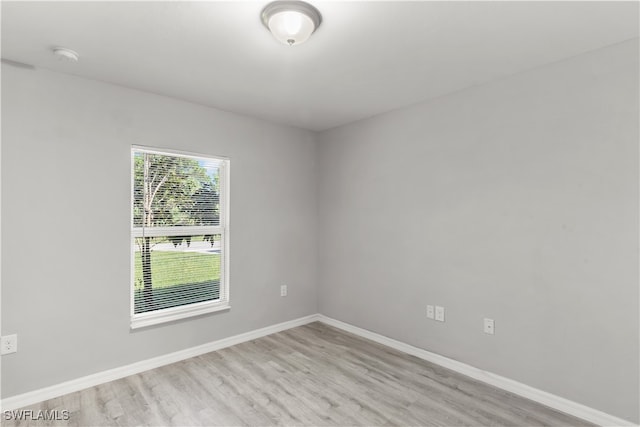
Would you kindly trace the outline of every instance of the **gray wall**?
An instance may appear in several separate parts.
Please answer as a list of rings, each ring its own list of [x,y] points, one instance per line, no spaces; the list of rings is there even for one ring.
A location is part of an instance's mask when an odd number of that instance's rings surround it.
[[[502,80],[323,133],[319,141],[320,176],[319,307],[321,313],[507,377],[633,421],[639,421],[638,166],[638,44],[635,40],[580,56]],[[427,303],[446,307],[446,322],[442,324],[426,318]],[[482,317],[495,318],[496,336],[482,334]]]
[[[2,334],[19,333],[19,353],[2,357],[2,397],[6,397],[317,312],[316,295],[316,183],[314,134],[308,132],[271,124],[151,94],[41,70],[33,71],[2,65]],[[231,311],[131,332],[129,328],[130,214],[130,148],[133,143],[231,157]],[[289,297],[279,297],[279,285],[289,285]]]

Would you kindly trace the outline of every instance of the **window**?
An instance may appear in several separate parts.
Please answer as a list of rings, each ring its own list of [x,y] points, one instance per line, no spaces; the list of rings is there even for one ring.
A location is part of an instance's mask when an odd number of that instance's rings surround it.
[[[131,305],[131,328],[137,328],[229,308],[228,275],[228,159],[163,151],[133,146],[132,152]]]

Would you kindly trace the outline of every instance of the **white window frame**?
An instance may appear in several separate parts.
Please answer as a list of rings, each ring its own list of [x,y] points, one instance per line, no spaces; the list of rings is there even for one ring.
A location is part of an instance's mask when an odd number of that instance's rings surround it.
[[[131,148],[131,177],[130,222],[131,226],[130,241],[130,329],[135,329],[230,309],[229,274],[229,194],[230,160],[225,157],[192,153],[167,149],[153,148],[134,144]],[[207,234],[219,234],[221,239],[220,282],[220,299],[213,301],[208,301],[135,314],[135,261],[134,238],[144,236],[197,235],[205,235]],[[143,228],[134,226],[134,191],[135,181],[134,177],[136,152],[142,152],[152,154],[178,156],[195,159],[214,159],[220,161],[219,177],[220,181],[219,207],[220,219],[218,226],[192,226]]]

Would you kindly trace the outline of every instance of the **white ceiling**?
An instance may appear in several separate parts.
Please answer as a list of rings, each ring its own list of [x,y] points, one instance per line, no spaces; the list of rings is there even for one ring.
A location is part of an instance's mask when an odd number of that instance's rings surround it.
[[[277,42],[260,23],[260,12],[268,1],[237,1],[217,2],[2,2],[2,58],[127,86],[311,130],[322,130],[436,97],[639,36],[639,2],[406,2],[330,1],[310,0],[322,12],[324,21],[316,33],[303,45],[288,47]],[[50,50],[54,45],[74,49],[82,56],[77,64],[56,61]]]

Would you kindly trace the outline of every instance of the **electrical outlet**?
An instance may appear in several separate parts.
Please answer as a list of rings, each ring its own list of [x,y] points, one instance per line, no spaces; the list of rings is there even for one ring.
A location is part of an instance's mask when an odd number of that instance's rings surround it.
[[[432,319],[434,319],[435,316],[434,311],[434,306],[432,305],[427,305],[427,318]]]
[[[445,322],[445,308],[440,306],[436,306],[435,309],[435,319],[436,321]]]
[[[286,297],[288,292],[287,287],[287,285],[281,285],[280,289],[280,293],[281,297]]]
[[[17,352],[17,333],[12,335],[2,336],[0,339],[0,354],[4,355]]]
[[[493,335],[495,332],[494,323],[494,319],[484,318],[484,333]]]

